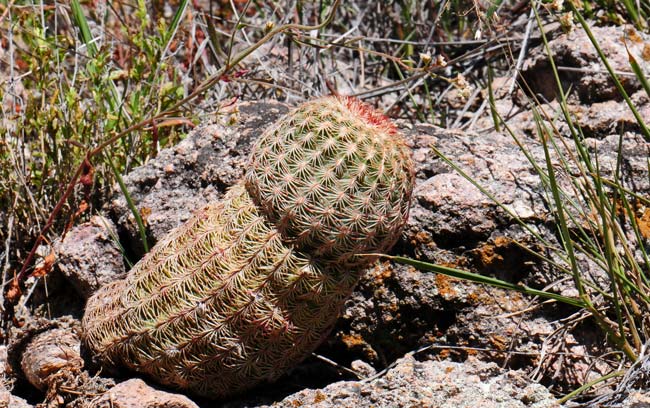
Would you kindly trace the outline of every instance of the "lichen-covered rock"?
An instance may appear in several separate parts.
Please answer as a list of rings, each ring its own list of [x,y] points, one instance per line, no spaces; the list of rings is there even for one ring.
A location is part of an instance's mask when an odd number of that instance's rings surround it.
[[[500,371],[496,364],[471,360],[464,364],[447,361],[416,361],[411,355],[396,361],[395,366],[388,370],[385,374],[366,382],[356,381],[344,381],[331,384],[322,389],[307,389],[291,395],[271,406],[279,408],[307,407],[326,408],[391,407],[472,408],[478,407],[485,408],[551,408],[560,406],[548,390],[539,384],[531,383],[521,371]]]
[[[595,48],[584,30],[578,29],[568,33],[561,34],[549,41],[549,48],[556,66],[560,67],[559,74],[560,80],[565,90],[571,89],[571,93],[578,96],[582,103],[602,102],[610,99],[622,100],[609,74],[603,65]],[[628,53],[633,55],[646,75],[650,74],[650,68],[644,63],[647,53],[647,44],[650,38],[647,34],[637,31],[632,27],[624,25],[612,26],[603,26],[593,25],[590,29],[613,70],[619,72],[631,72]],[[538,47],[532,50],[522,69],[522,76],[534,94],[540,93],[549,101],[555,98],[558,92],[557,85],[545,47]],[[619,79],[626,90],[630,94],[641,88],[640,82],[632,75],[620,75]]]
[[[194,402],[184,396],[154,389],[140,379],[131,379],[118,384],[105,393],[91,402],[93,408],[199,408]]]
[[[272,381],[303,359],[323,341],[360,276],[370,254],[387,250],[398,238],[407,217],[413,182],[412,164],[403,140],[387,119],[356,101],[331,97],[321,99],[296,108],[265,133],[253,153],[246,179],[232,187],[221,202],[210,204],[162,240],[129,273],[125,279],[105,285],[88,302],[83,322],[85,343],[106,365],[122,365],[146,374],[164,384],[208,397],[222,397],[243,391],[263,381]],[[272,166],[269,156],[286,158]]]
[[[54,248],[57,258],[56,267],[74,287],[81,296],[85,299],[104,284],[123,277],[125,271],[123,258],[117,241],[118,237],[114,224],[110,219],[100,216],[93,216],[90,221],[77,226],[70,230],[62,241],[57,241]]]

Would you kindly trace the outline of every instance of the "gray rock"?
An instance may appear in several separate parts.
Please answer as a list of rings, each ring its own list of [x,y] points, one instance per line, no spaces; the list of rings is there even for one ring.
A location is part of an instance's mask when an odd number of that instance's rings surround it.
[[[11,394],[11,392],[3,388],[0,388],[0,408],[33,408],[33,405],[30,404],[24,399]]]
[[[10,390],[11,386],[11,380],[6,376],[10,370],[8,366],[8,357],[7,346],[1,344],[0,349],[0,408],[32,408],[32,405],[27,403],[24,399],[13,395]]]
[[[131,379],[118,384],[114,387],[93,401],[91,406],[95,408],[199,408],[196,404],[185,396],[168,392],[157,390],[149,386],[143,381],[139,379]]]
[[[53,247],[57,257],[56,267],[74,287],[85,300],[102,285],[122,277],[126,273],[125,269],[122,254],[118,245],[118,238],[115,226],[111,220],[105,217],[93,216],[90,221],[77,226],[70,230],[62,241],[57,241]]]
[[[559,73],[565,92],[571,86],[581,102],[587,103],[600,102],[612,99],[621,100],[620,96],[585,31],[580,28],[569,33],[560,35],[550,41],[549,46]],[[603,27],[594,25],[589,27],[612,68],[618,72],[632,73],[626,49],[626,45],[642,68],[645,64],[646,76],[650,73],[649,68],[642,57],[645,45],[650,37],[624,25]],[[522,76],[530,86],[534,93],[540,93],[549,101],[557,96],[557,85],[544,47],[539,47],[532,51],[522,70]],[[632,94],[642,86],[633,75],[621,75],[620,79],[627,93]]]
[[[234,126],[227,127],[215,124],[198,127],[176,146],[161,151],[158,156],[145,165],[135,169],[123,178],[130,194],[145,222],[148,242],[150,246],[159,240],[170,230],[186,221],[192,213],[211,201],[221,198],[226,190],[243,176],[252,144],[266,127],[282,114],[288,110],[287,106],[277,102],[259,103],[243,103],[239,105],[242,120]],[[114,196],[106,208],[111,217],[117,222],[120,232],[126,234],[131,249],[140,257],[143,253],[142,244],[135,219],[120,190],[116,187]]]
[[[619,134],[625,131],[633,131],[637,132],[640,130],[635,117],[627,104],[614,100],[606,100],[608,101],[596,102],[590,105],[584,104],[570,105],[570,110],[575,117],[576,122],[587,136],[599,138],[609,135]],[[650,116],[650,105],[647,94],[643,91],[639,91],[631,96],[635,106],[641,117],[647,121]]]
[[[470,360],[463,364],[447,361],[430,361],[418,362],[410,355],[396,361],[395,365],[384,374],[368,382],[344,381],[331,384],[322,389],[307,389],[292,395],[272,405],[277,408],[284,407],[290,408],[303,406],[319,408],[338,407],[344,408],[375,407],[486,408],[506,407],[510,408],[525,407],[537,408],[560,407],[554,397],[543,386],[529,382],[521,371],[500,371],[496,364]]]
[[[648,382],[650,378],[650,355],[645,354],[631,367],[627,370],[622,378],[618,381],[614,390],[603,394],[586,403],[586,406],[600,407],[605,408],[646,408],[650,407],[650,394],[648,391]]]
[[[646,391],[635,391],[628,396],[620,405],[621,408],[650,408],[650,394]]]

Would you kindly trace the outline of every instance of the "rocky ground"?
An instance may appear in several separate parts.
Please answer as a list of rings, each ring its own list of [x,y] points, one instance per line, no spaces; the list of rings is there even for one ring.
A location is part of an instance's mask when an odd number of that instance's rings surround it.
[[[382,260],[367,272],[344,310],[335,329],[314,355],[273,386],[262,387],[223,404],[229,407],[364,407],[558,407],[557,396],[615,369],[611,360],[596,358],[608,351],[602,334],[589,321],[568,326],[565,319],[578,311],[564,305],[540,302],[517,293],[469,283]],[[435,263],[458,267],[537,288],[553,287],[558,292],[572,296],[574,289],[564,276],[537,261],[518,244],[534,246],[535,242],[505,211],[438,157],[433,147],[449,157],[521,219],[552,241],[555,235],[540,180],[509,134],[494,129],[488,112],[477,123],[477,131],[454,131],[423,124],[398,123],[414,153],[417,181],[407,228],[393,252]],[[72,229],[62,240],[51,245],[56,255],[55,272],[48,277],[47,294],[42,286],[34,289],[32,303],[40,301],[54,319],[34,319],[28,309],[19,311],[28,324],[12,334],[13,341],[5,351],[5,390],[0,392],[0,406],[27,407],[32,404],[104,407],[213,407],[213,402],[190,399],[123,372],[110,376],[95,369],[79,347],[79,324],[85,299],[101,285],[125,274],[122,249],[133,263],[144,253],[134,218],[118,188],[102,214]],[[219,199],[243,174],[251,146],[262,130],[290,108],[282,103],[242,101],[232,107],[229,120],[235,125],[202,124],[177,145],[161,151],[157,158],[127,174],[124,181],[146,224],[148,243],[152,244],[208,202]],[[634,180],[637,193],[650,194],[650,181],[647,162],[650,144],[643,139],[633,118],[612,88],[584,34],[559,35],[550,43],[558,65],[571,68],[562,79],[577,91],[571,105],[605,174],[614,170],[619,133],[624,132],[625,179]],[[512,130],[524,139],[534,159],[543,160],[543,149],[534,137],[533,115],[505,92],[496,103]],[[532,51],[521,73],[548,102],[546,109],[557,110],[545,55],[539,48]],[[617,70],[627,66],[622,27],[593,28]],[[601,406],[647,406],[647,397],[637,390],[644,382],[631,383],[613,399],[601,399]],[[650,119],[650,101],[632,79],[625,84],[643,116]],[[642,49],[649,42],[642,40],[627,47]],[[585,274],[594,266],[585,262]],[[501,80],[507,89],[509,78]]]

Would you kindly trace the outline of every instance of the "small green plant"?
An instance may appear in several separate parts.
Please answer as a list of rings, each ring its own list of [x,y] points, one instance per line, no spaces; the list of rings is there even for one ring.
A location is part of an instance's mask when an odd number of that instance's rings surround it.
[[[78,1],[71,1],[70,8],[37,6],[11,8],[10,18],[2,21],[2,30],[11,32],[12,45],[9,57],[14,64],[14,78],[20,78],[21,93],[11,93],[9,88],[3,86],[4,118],[6,126],[0,126],[0,202],[7,215],[1,224],[7,225],[10,218],[14,228],[0,229],[0,241],[12,240],[13,252],[21,252],[31,244],[65,190],[69,178],[84,161],[87,153],[112,134],[118,133],[132,125],[164,111],[187,95],[181,84],[182,72],[169,63],[169,57],[165,52],[179,24],[183,9],[179,9],[171,23],[164,20],[153,22],[147,17],[146,2],[139,2],[134,14],[125,14],[122,21],[106,21],[106,32],[91,34],[88,22]],[[91,209],[105,198],[118,174],[144,162],[155,154],[160,147],[179,140],[184,130],[183,126],[167,126],[157,123],[154,129],[141,129],[127,134],[98,160],[87,162],[82,187],[69,197],[65,206],[67,217],[59,217],[54,228],[59,233],[69,217],[83,207],[78,204],[84,199]],[[129,39],[128,46],[117,41],[122,36]],[[114,58],[116,53],[123,53],[121,61]],[[68,16],[73,26],[63,24]],[[55,33],[51,27],[62,27]],[[110,42],[108,35],[116,36]]]

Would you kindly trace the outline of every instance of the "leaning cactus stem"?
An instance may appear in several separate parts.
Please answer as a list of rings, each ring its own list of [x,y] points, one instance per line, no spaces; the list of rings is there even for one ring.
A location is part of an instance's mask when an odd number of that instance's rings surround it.
[[[157,244],[123,279],[104,286],[89,300],[83,320],[85,345],[106,365],[126,367],[145,374],[163,384],[208,397],[226,397],[265,381],[272,381],[306,357],[326,337],[342,307],[374,253],[387,251],[397,239],[407,218],[414,172],[407,147],[394,126],[381,114],[354,99],[330,97],[303,104],[286,115],[262,135],[253,152],[245,179],[231,188],[222,201],[207,206]]]

